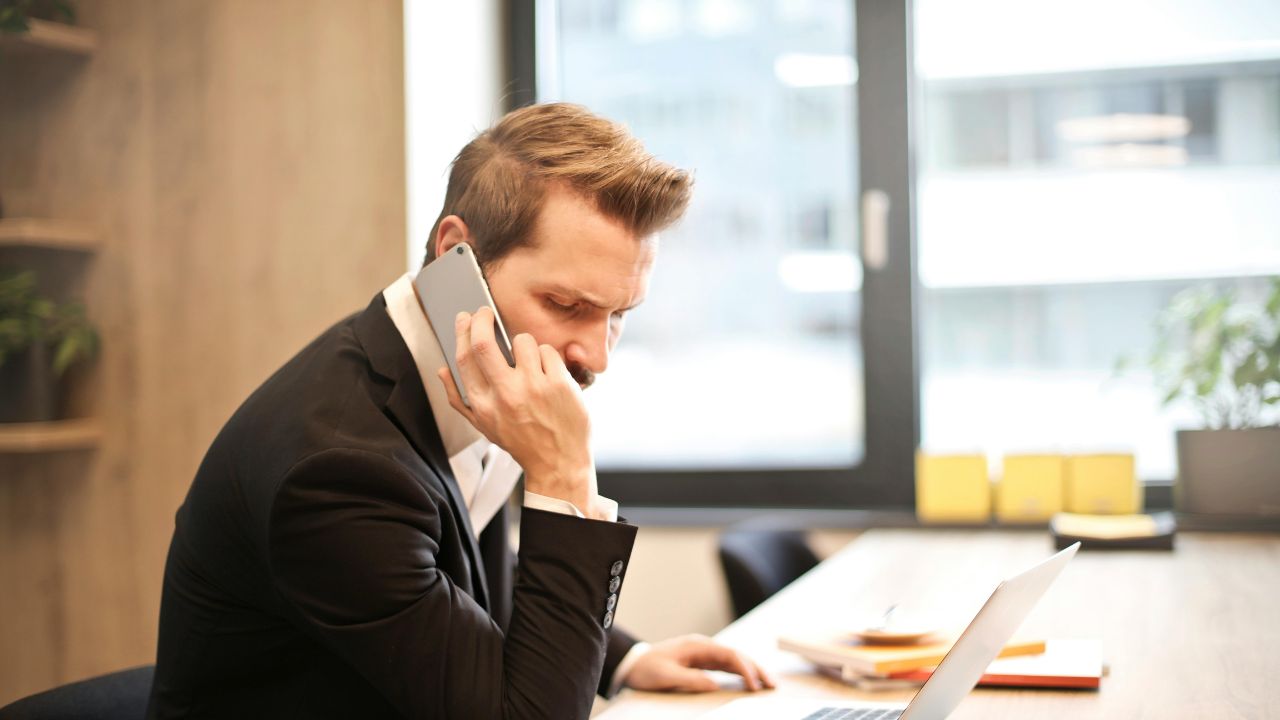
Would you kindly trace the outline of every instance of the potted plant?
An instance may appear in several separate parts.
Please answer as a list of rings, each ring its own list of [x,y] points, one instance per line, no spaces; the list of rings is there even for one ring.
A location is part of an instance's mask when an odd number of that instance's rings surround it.
[[[60,380],[70,367],[93,356],[98,347],[98,335],[86,318],[84,307],[78,303],[58,304],[37,294],[35,273],[28,271],[0,275],[0,422],[32,422],[53,420],[57,415]]]
[[[38,19],[71,23],[75,18],[74,8],[65,0],[0,0],[0,32],[21,33],[29,31],[29,20]]]
[[[1177,431],[1178,480],[1174,490],[1179,511],[1220,516],[1280,518],[1280,395],[1280,276],[1270,280],[1269,290],[1260,302],[1244,302],[1231,290],[1216,291],[1212,286],[1194,287],[1175,296],[1156,321],[1157,341],[1148,363],[1153,372],[1165,406],[1186,401],[1196,408],[1205,427]]]

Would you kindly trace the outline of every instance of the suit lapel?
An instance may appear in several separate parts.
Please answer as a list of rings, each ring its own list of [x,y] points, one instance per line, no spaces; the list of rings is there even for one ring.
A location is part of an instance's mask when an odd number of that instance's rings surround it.
[[[476,600],[482,607],[489,608],[487,583],[480,550],[466,505],[454,475],[428,403],[425,389],[412,357],[386,311],[385,303],[380,292],[356,320],[355,331],[369,358],[373,370],[395,384],[385,403],[386,410],[418,453],[439,476],[448,494],[455,521],[461,529],[472,572],[472,584]]]

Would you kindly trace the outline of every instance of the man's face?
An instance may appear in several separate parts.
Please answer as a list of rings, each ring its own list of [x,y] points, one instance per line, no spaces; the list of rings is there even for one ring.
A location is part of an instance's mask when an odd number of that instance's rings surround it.
[[[511,251],[486,276],[509,337],[528,332],[540,344],[550,345],[558,351],[572,374],[584,389],[593,383],[596,374],[606,371],[610,354],[621,336],[627,312],[644,301],[657,248],[656,236],[639,238],[618,222],[599,213],[589,201],[564,188],[552,187],[546,194],[528,246]]]

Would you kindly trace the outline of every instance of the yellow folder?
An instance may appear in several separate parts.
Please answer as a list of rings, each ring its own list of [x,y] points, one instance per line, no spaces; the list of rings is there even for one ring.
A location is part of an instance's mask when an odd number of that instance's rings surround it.
[[[996,515],[1002,522],[1033,522],[1046,521],[1063,508],[1065,484],[1066,464],[1064,456],[1048,454],[1044,455],[1008,455],[1004,457],[1002,478],[996,487]]]
[[[1069,456],[1067,461],[1065,510],[1072,513],[1093,514],[1125,514],[1140,513],[1142,508],[1133,454],[1112,454],[1080,455]]]
[[[917,516],[923,522],[983,523],[989,520],[991,512],[991,489],[985,456],[980,454],[966,455],[933,455],[918,451],[916,459],[916,494]]]

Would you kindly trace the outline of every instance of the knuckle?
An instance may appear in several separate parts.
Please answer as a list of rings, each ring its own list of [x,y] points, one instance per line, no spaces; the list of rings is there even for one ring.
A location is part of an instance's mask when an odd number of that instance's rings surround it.
[[[498,411],[508,414],[521,404],[515,394],[509,387],[501,387],[495,393],[495,406]]]
[[[470,403],[470,412],[477,418],[487,423],[493,417],[493,409],[491,401],[486,397],[473,394],[469,399]]]
[[[491,341],[482,339],[483,340],[473,340],[471,347],[472,352],[478,355],[487,355],[492,351],[493,345]]]
[[[550,393],[550,389],[548,385],[542,382],[538,382],[531,385],[529,389],[529,395],[536,400],[543,400],[549,397]]]

